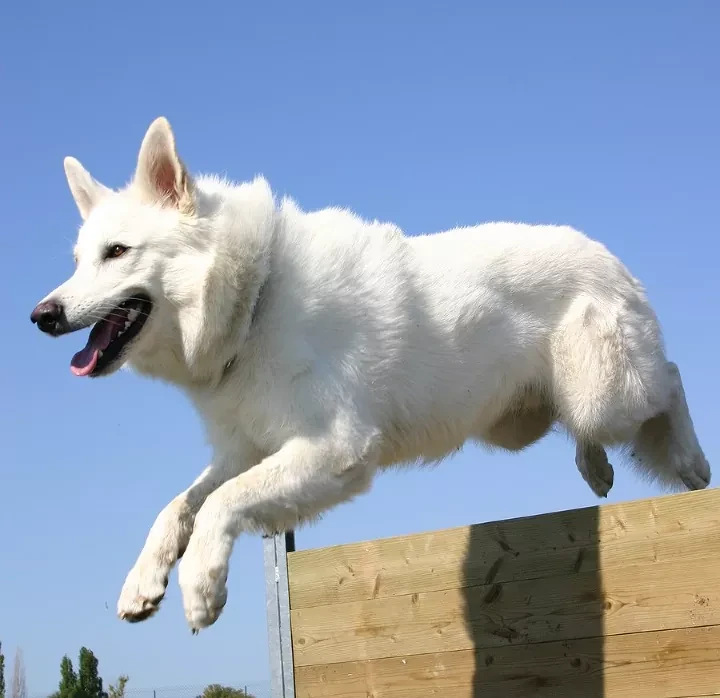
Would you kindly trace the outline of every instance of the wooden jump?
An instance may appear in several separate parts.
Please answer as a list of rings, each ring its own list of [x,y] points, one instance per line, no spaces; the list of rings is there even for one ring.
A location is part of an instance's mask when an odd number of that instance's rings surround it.
[[[327,548],[292,552],[287,555],[287,582],[294,689],[296,698],[527,698],[706,698],[720,695],[720,490],[703,491]]]

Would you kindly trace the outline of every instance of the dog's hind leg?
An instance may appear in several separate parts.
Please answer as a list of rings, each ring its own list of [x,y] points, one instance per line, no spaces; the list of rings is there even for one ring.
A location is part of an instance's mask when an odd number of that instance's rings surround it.
[[[601,304],[589,297],[580,297],[573,303],[553,340],[553,395],[560,421],[577,442],[576,463],[581,474],[596,494],[606,496],[613,485],[614,475],[603,447],[625,445],[633,439],[643,424],[667,405],[671,391],[658,327],[647,305],[638,298],[630,298],[623,304]]]
[[[586,442],[578,442],[576,446],[576,455],[575,462],[580,473],[593,492],[599,497],[606,497],[613,486],[614,478],[614,467],[609,463],[605,449],[601,446]]]
[[[700,446],[689,411],[681,378],[678,368],[673,362],[667,362],[666,369],[671,388],[668,407],[642,424],[632,443],[631,456],[636,466],[650,476],[672,487],[683,485],[690,490],[704,489],[709,484],[711,475],[710,467]]]

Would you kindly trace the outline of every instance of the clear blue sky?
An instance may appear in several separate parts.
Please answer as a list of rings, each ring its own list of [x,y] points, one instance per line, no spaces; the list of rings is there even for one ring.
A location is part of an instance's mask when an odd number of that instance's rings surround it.
[[[268,677],[261,541],[241,538],[233,556],[227,609],[216,626],[192,638],[184,622],[175,575],[160,615],[134,627],[115,619],[118,592],[158,510],[193,479],[209,458],[198,419],[178,391],[125,373],[94,382],[72,377],[67,364],[83,338],[47,339],[27,319],[35,302],[72,271],[71,244],[80,220],[64,180],[62,157],[72,153],[107,185],[119,186],[131,176],[142,134],[155,116],[167,115],[175,129],[181,154],[194,171],[218,171],[240,180],[263,172],[277,192],[291,194],[306,208],[344,204],[368,217],[395,221],[411,234],[496,218],[572,224],[606,243],[644,281],[663,323],[670,355],[680,365],[697,429],[711,463],[719,467],[718,274],[720,195],[720,5],[716,0],[568,2],[309,2],[104,3],[81,0],[69,3],[4,3],[0,20],[0,193],[3,209],[1,295],[5,309],[0,346],[2,420],[0,446],[0,638],[11,662],[15,644],[24,650],[31,696],[56,687],[60,657],[85,645],[96,651],[105,680],[127,671],[135,688],[221,681],[239,683]],[[571,444],[553,436],[519,457],[489,456],[471,447],[437,470],[382,476],[369,496],[328,515],[317,527],[298,533],[299,546],[317,546],[595,504],[595,500],[575,469]],[[611,502],[658,494],[622,469],[610,498]]]

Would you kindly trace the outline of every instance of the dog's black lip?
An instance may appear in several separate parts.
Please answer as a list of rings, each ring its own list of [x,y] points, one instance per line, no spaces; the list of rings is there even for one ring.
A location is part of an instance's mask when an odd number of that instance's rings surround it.
[[[133,307],[139,309],[140,313],[138,317],[128,329],[119,337],[112,342],[98,359],[95,369],[90,373],[88,377],[100,377],[110,372],[112,368],[122,357],[129,344],[136,338],[145,325],[153,307],[153,302],[149,295],[143,292],[135,292],[105,316],[109,317],[116,309],[124,307],[131,302]],[[96,323],[91,332],[95,330]]]

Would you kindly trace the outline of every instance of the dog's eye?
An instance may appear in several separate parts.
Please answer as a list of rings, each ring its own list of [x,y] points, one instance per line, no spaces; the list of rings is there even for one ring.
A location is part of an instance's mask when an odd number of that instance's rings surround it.
[[[112,259],[119,258],[127,252],[129,248],[123,245],[119,244],[115,244],[109,246],[106,251],[105,255],[105,259]]]

